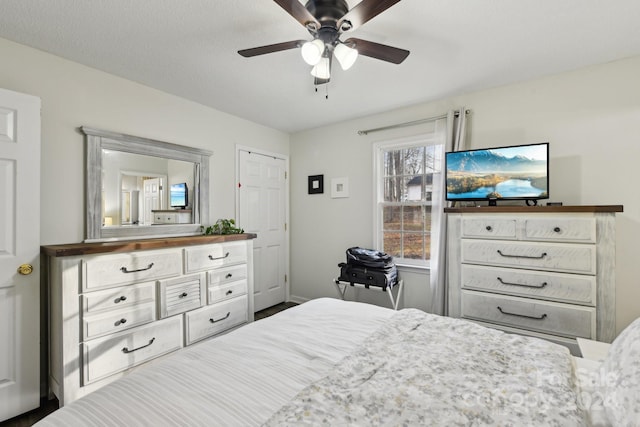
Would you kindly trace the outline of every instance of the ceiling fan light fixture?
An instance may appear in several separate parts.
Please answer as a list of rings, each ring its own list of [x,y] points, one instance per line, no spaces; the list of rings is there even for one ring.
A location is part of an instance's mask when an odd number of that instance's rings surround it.
[[[356,49],[349,47],[342,43],[338,43],[334,49],[334,55],[340,64],[342,69],[347,70],[352,67],[356,60],[358,56],[358,52]]]
[[[318,39],[313,39],[315,40],[307,42],[302,45],[301,52],[303,58],[306,63],[310,65],[315,65],[319,63],[325,50],[325,46],[322,40]]]
[[[311,71],[311,75],[319,79],[330,79],[330,62],[329,57],[323,56],[317,64],[313,68]]]

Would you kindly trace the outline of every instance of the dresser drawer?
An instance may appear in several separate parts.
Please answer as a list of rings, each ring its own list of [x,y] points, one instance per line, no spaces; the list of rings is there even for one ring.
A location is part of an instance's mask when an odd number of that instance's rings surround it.
[[[546,272],[510,268],[488,267],[475,265],[463,264],[461,268],[461,284],[463,289],[472,289],[491,292],[563,302],[594,306],[596,302],[596,276]]]
[[[248,305],[247,296],[245,295],[186,313],[186,346],[206,337],[217,334],[248,321]]]
[[[461,297],[461,307],[462,317],[535,331],[573,338],[578,337],[591,338],[595,336],[596,308],[569,305],[560,303],[541,301],[469,291],[463,291]]]
[[[120,372],[167,353],[182,348],[182,335],[183,325],[182,316],[177,316],[133,329],[128,332],[89,341],[82,344],[82,354],[83,378],[82,383],[86,385],[105,377]]]
[[[489,265],[514,267],[541,270],[587,274],[595,275],[596,271],[596,245],[578,244],[521,242],[462,239],[461,256],[463,263],[471,263]]]
[[[560,241],[573,242],[596,243],[596,225],[595,218],[575,217],[564,217],[562,218],[528,218],[524,220],[524,239],[529,240]]]
[[[462,218],[462,237],[483,238],[510,239],[516,239],[517,235],[517,223],[515,219],[502,218],[496,217],[476,217],[472,218]]]
[[[240,241],[238,242],[231,242],[205,246],[189,247],[185,249],[185,271],[188,273],[212,269],[230,265],[245,263],[247,262],[247,246],[245,242]]]
[[[209,286],[222,284],[244,279],[248,278],[247,277],[247,268],[246,264],[243,264],[234,266],[221,268],[209,271],[208,273],[208,282]]]
[[[247,294],[247,283],[246,279],[223,284],[213,285],[210,284],[208,287],[208,304],[212,304],[231,298],[238,296]]]
[[[102,335],[114,333],[126,330],[155,320],[156,316],[156,306],[154,301],[148,303],[135,305],[124,309],[107,311],[100,314],[91,316],[87,315],[82,315],[83,333],[82,331],[83,340],[91,339]]]
[[[149,282],[138,285],[131,285],[116,289],[112,289],[87,293],[82,295],[82,306],[84,314],[91,314],[105,310],[120,309],[148,302],[155,302],[156,289],[155,282]]]
[[[182,259],[180,250],[165,250],[161,251],[144,251],[125,254],[116,254],[92,256],[83,260],[84,274],[82,289],[86,291],[117,286],[127,284],[150,281],[179,275],[182,271]]]
[[[173,213],[154,213],[154,217],[153,222],[157,224],[173,224],[177,222],[176,219],[176,215]]]
[[[193,275],[159,281],[158,286],[159,314],[160,318],[171,316],[201,307],[204,303],[206,296],[205,297],[206,275],[203,273]]]

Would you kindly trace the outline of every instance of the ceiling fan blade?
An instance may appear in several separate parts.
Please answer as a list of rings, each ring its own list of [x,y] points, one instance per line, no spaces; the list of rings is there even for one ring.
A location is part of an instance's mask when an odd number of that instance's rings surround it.
[[[304,6],[304,5],[297,0],[273,0],[301,24],[306,27],[310,22],[315,24],[315,28],[320,28],[320,24],[317,20]]]
[[[381,60],[397,64],[399,64],[405,60],[410,53],[410,51],[356,38],[348,38],[344,43],[349,46],[357,49],[359,54]]]
[[[307,41],[303,40],[295,40],[286,42],[268,45],[247,49],[237,51],[242,57],[251,57],[271,53],[290,49],[299,48]]]
[[[355,29],[362,25],[400,1],[401,0],[363,0],[355,6],[346,14],[343,17],[338,23],[337,28],[342,28],[342,24],[346,21],[348,21],[352,24],[350,30]]]

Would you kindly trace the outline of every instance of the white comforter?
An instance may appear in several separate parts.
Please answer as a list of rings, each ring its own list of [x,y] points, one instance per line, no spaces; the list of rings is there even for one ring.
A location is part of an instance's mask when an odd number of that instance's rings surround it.
[[[133,373],[57,411],[37,425],[41,427],[52,426],[256,426],[268,422],[272,426],[291,425],[580,425],[584,422],[572,388],[570,355],[566,349],[543,341],[506,334],[463,321],[424,314],[415,310],[394,311],[376,306],[329,299],[318,299],[187,349]]]

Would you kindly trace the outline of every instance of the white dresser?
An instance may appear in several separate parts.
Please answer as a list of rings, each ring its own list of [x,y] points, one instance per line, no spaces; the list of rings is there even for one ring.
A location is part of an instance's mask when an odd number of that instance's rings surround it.
[[[253,320],[253,234],[223,236],[200,236],[118,242],[43,246],[42,251],[47,257],[49,313],[49,387],[63,406],[122,376],[135,367],[169,353]]]
[[[522,207],[510,206],[462,208],[446,208],[448,237],[448,314],[453,317],[461,317],[510,332],[540,337],[568,346],[574,354],[579,354],[576,337],[609,342],[615,337],[615,212],[622,212],[622,206],[611,206]]]
[[[192,210],[178,209],[173,210],[152,210],[153,224],[191,224],[193,220],[192,219]]]

